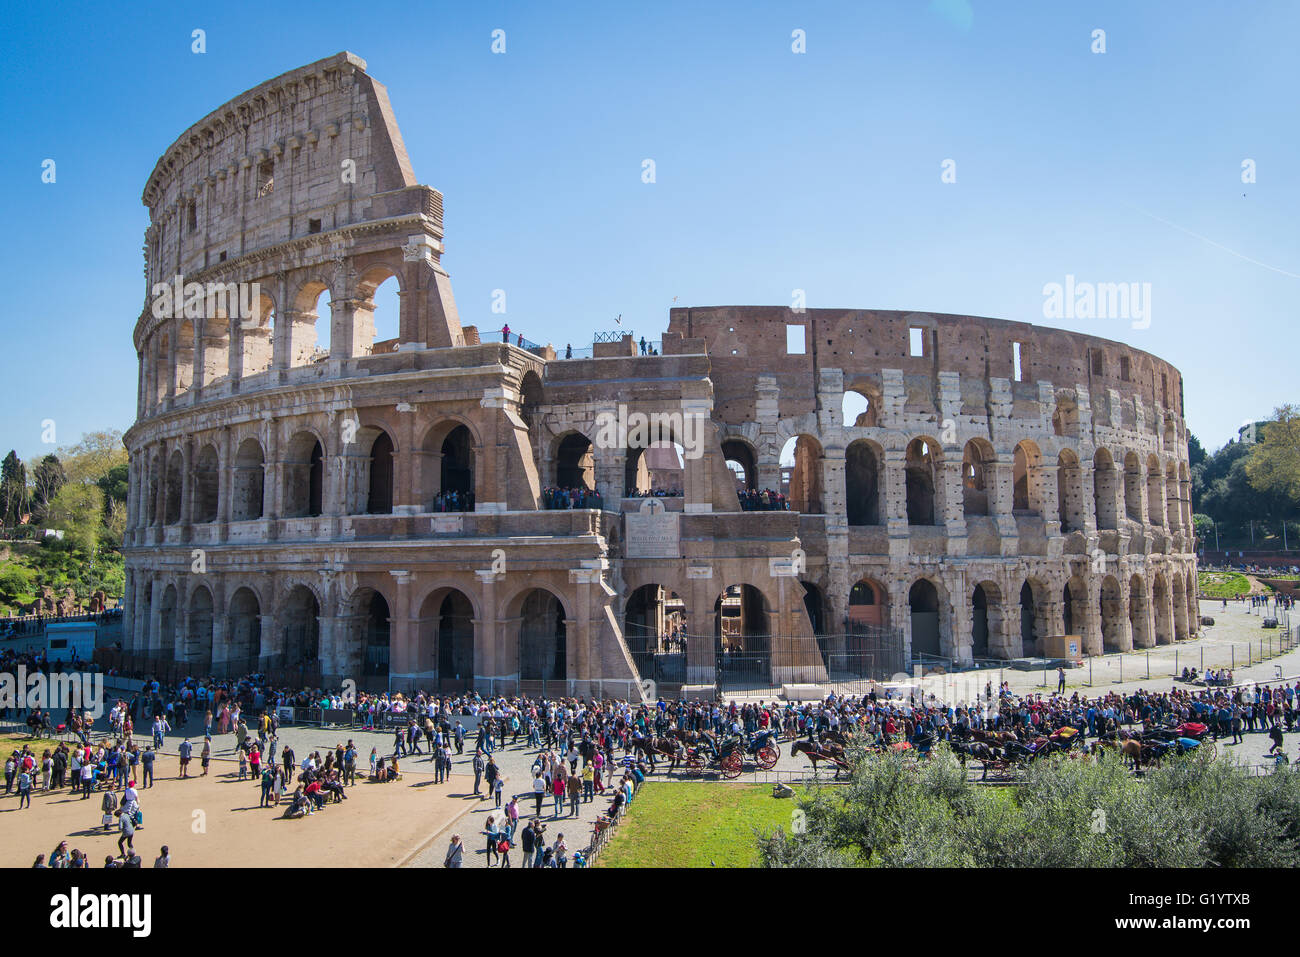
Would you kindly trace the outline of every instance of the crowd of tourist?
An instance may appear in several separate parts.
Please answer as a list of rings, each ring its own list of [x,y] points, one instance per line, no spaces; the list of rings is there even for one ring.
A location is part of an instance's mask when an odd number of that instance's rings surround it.
[[[746,511],[753,510],[789,510],[789,503],[787,497],[779,491],[768,489],[759,490],[753,489],[740,489],[738,493],[741,509]]]
[[[627,488],[625,497],[630,498],[647,498],[658,497],[669,498],[682,497],[684,493],[682,489],[678,487],[672,487],[666,488],[655,486],[647,489]]]
[[[446,512],[474,512],[475,497],[472,490],[464,492],[456,490],[441,492],[435,497],[433,511],[441,513]]]
[[[585,488],[574,488],[548,487],[543,490],[542,497],[543,508],[551,510],[562,509],[603,509],[603,498],[598,491]]]

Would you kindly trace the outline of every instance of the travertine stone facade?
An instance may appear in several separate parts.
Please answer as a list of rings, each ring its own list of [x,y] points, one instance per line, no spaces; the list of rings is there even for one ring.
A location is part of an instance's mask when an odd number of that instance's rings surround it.
[[[912,651],[962,659],[1032,655],[1044,636],[1080,633],[1087,654],[1189,638],[1197,629],[1189,476],[1180,373],[1163,361],[1113,341],[1006,321],[916,313],[740,307],[673,309],[658,355],[639,356],[629,342],[598,344],[594,359],[561,360],[549,349],[481,341],[473,327],[461,328],[444,268],[441,194],[416,182],[385,92],[348,53],[287,73],[236,98],[185,132],[160,160],[145,189],[147,298],[134,337],[140,361],[138,420],[126,437],[131,465],[126,591],[128,651],[217,671],[316,663],[324,675],[370,685],[514,687],[541,680],[641,694],[630,608],[636,594],[676,595],[690,636],[718,635],[724,594],[737,585],[745,636],[771,635],[772,682],[825,678],[815,634],[842,636],[849,620],[896,628]],[[621,412],[663,415],[662,437],[692,448],[691,423],[701,424],[700,456],[684,460],[681,498],[660,499],[659,515],[622,493],[635,483],[642,443],[601,429]],[[231,289],[229,298],[158,310],[158,287],[177,278]],[[388,278],[401,288],[398,338],[375,343],[374,290]],[[789,489],[791,511],[742,511],[731,462],[751,488]],[[602,508],[544,510],[545,487],[580,483],[601,491]],[[686,681],[713,683],[714,642],[689,641]],[[803,353],[787,353],[787,326],[802,326]],[[453,493],[473,510],[438,511]],[[329,350],[317,341],[329,302]]]

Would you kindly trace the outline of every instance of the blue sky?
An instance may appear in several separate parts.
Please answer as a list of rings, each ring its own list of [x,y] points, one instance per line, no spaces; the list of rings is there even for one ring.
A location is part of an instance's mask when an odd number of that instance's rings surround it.
[[[1151,327],[1135,331],[1125,319],[1060,320],[1052,324],[1126,341],[1170,360],[1185,373],[1188,426],[1210,449],[1299,392],[1291,374],[1300,258],[1296,57],[1300,4],[986,2],[959,0],[863,3],[373,3],[62,5],[54,16],[39,5],[6,5],[0,24],[10,131],[0,143],[6,225],[0,241],[10,278],[0,445],[28,457],[42,453],[42,420],[54,419],[58,445],[93,429],[128,427],[135,415],[137,365],[130,334],[143,302],[141,189],[159,154],[192,122],[262,80],[348,48],[388,90],[418,179],[444,192],[448,268],[463,322],[496,329],[492,290],[506,289],[509,325],[535,341],[586,343],[621,313],[625,326],[657,338],[673,305],[781,304],[803,288],[809,306],[947,311],[1043,323],[1043,286],[1071,274],[1081,281],[1151,283]],[[207,53],[191,53],[191,31],[206,30]],[[1242,184],[1242,160],[1255,160],[1258,182]],[[506,54],[491,53],[492,30],[506,31]],[[40,182],[44,159],[56,159],[57,182]],[[1091,53],[1093,30],[1105,29],[1106,53]],[[807,53],[791,52],[793,30],[805,30]],[[642,160],[656,161],[656,183],[642,183]],[[943,160],[956,161],[956,183],[941,182]]]

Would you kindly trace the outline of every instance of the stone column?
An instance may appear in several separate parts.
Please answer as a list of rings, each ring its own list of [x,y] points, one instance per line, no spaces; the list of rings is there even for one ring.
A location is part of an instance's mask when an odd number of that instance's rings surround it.
[[[1013,512],[1014,500],[1014,453],[996,453],[994,463],[993,472],[995,479],[991,490],[992,494],[990,502],[991,509],[1001,540],[1001,556],[1015,556],[1018,551],[1018,529]]]
[[[910,550],[910,542],[906,506],[905,454],[903,450],[890,449],[885,451],[883,474],[882,478],[885,486],[885,511],[881,516],[888,529],[890,557],[896,559],[906,558]],[[910,619],[906,629],[910,647]]]
[[[390,684],[394,689],[405,688],[408,682],[412,691],[418,680],[418,627],[412,616],[412,573],[408,570],[389,569],[389,573],[397,583],[394,602],[390,609],[390,662],[389,666]]]
[[[182,527],[181,533],[183,541],[189,541],[191,534],[191,528],[193,513],[193,503],[196,484],[194,480],[194,443],[193,438],[188,436],[181,442],[182,460],[182,482],[181,511],[179,519],[179,523]]]
[[[1060,550],[1063,546],[1060,519],[1059,482],[1059,465],[1043,465],[1037,467],[1040,511],[1044,524],[1045,534],[1049,541],[1049,549],[1053,549],[1053,540],[1055,540],[1055,556],[1059,556]]]
[[[847,526],[846,448],[827,448],[823,451],[822,464],[822,509],[827,518],[827,526]],[[877,508],[877,516],[883,518],[885,512],[885,506],[881,500],[883,496],[883,476],[878,475],[876,484]]]
[[[942,520],[947,532],[947,554],[952,555],[966,555],[967,529],[964,512],[961,469],[962,465],[962,449],[946,448],[937,469],[939,502],[942,506]]]
[[[373,318],[364,311],[365,300],[354,298],[331,299],[330,305],[332,321],[331,325],[330,360],[344,360],[363,356],[373,337]]]
[[[421,494],[417,480],[415,462],[415,407],[406,402],[398,404],[397,409],[400,415],[398,430],[398,443],[395,453],[394,472],[395,470],[393,514],[415,514],[421,511],[420,500]]]
[[[497,678],[501,676],[499,654],[502,637],[502,623],[498,617],[496,591],[495,584],[506,577],[489,569],[474,571],[479,584],[482,613],[475,623],[475,676]]]

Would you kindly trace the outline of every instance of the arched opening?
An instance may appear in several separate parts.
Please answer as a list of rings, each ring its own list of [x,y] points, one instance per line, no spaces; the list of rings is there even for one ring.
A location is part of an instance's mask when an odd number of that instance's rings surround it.
[[[400,340],[400,283],[395,273],[386,266],[376,266],[366,271],[358,281],[357,294],[360,301],[354,314],[356,355],[377,355],[395,352]]]
[[[685,605],[677,593],[657,584],[639,586],[629,597],[624,610],[624,635],[630,653],[641,678],[656,681],[683,682],[686,676],[684,655],[687,646]]]
[[[1129,618],[1134,647],[1139,648],[1149,647],[1153,644],[1150,633],[1150,618],[1146,587],[1140,576],[1135,574],[1131,577],[1129,585]]]
[[[528,370],[522,377],[520,387],[520,395],[521,415],[525,422],[531,430],[534,426],[544,400],[543,386],[540,376],[534,370]]]
[[[1027,579],[1023,584],[1019,594],[1021,655],[1028,656],[1036,654],[1040,637],[1037,622],[1038,614],[1034,588]]]
[[[930,526],[936,524],[935,481],[937,452],[926,439],[916,438],[907,446],[905,462],[907,515],[909,525]]]
[[[524,599],[520,613],[519,672],[522,681],[564,681],[567,677],[567,624],[563,605],[557,597],[545,589],[532,589]]]
[[[730,438],[721,445],[723,456],[735,479],[738,493],[757,490],[757,469],[755,453],[748,443]]]
[[[845,453],[845,472],[847,521],[850,526],[873,526],[881,524],[881,459],[872,443],[865,440],[856,440],[849,445]]]
[[[1119,584],[1113,576],[1107,576],[1103,579],[1100,591],[1100,606],[1103,647],[1105,653],[1125,651],[1122,628],[1125,619],[1123,598]]]
[[[276,317],[274,303],[264,292],[254,306],[253,314],[242,318],[239,324],[239,346],[241,353],[241,377],[250,377],[267,371],[271,368],[273,359],[272,336]],[[228,321],[225,339],[228,343]]]
[[[647,448],[629,447],[625,450],[625,492],[628,497],[645,497],[649,495],[672,497],[679,497],[683,494],[684,482],[684,448],[669,438],[653,440]]]
[[[318,438],[311,432],[298,432],[287,443],[284,467],[284,491],[283,512],[285,517],[314,517],[322,515],[324,466],[322,446]]]
[[[1088,624],[1088,597],[1087,586],[1083,581],[1076,578],[1067,582],[1064,587],[1062,599],[1062,608],[1065,631],[1065,635],[1082,635]]]
[[[1147,466],[1147,499],[1148,521],[1152,526],[1163,526],[1165,520],[1162,484],[1163,473],[1158,459],[1153,455],[1148,457]]]
[[[291,337],[289,354],[291,367],[305,366],[328,359],[330,353],[333,310],[329,288],[322,282],[312,282],[303,287],[295,302],[297,314],[292,323],[292,328],[286,330]],[[321,315],[323,301],[325,306],[326,316]]]
[[[195,461],[193,522],[198,523],[209,523],[217,520],[219,512],[219,463],[217,453],[213,446],[207,444],[199,452]]]
[[[212,667],[214,607],[211,592],[204,586],[198,586],[190,597],[189,625],[184,647],[183,659],[187,664],[189,675],[204,675],[210,672]]]
[[[941,653],[939,596],[935,585],[927,579],[919,579],[909,589],[909,603],[912,637],[912,655],[914,659],[924,656],[938,657]]]
[[[883,628],[889,625],[887,609],[888,593],[879,583],[869,579],[861,579],[850,588],[848,610],[850,630],[855,630],[859,627]]]
[[[434,504],[434,511],[472,511],[474,507],[474,453],[472,436],[467,426],[459,425],[450,431],[442,442],[440,454],[440,493]]]
[[[184,462],[182,454],[179,450],[172,453],[168,461],[166,484],[165,515],[164,521],[165,525],[174,525],[181,522],[182,508]]]
[[[438,691],[452,693],[472,689],[475,681],[474,612],[472,603],[464,593],[455,588],[438,588],[426,597],[421,606],[419,618],[419,641],[415,670],[420,673],[436,672]]]
[[[1117,518],[1116,509],[1118,489],[1118,476],[1116,467],[1110,454],[1106,449],[1098,449],[1094,456],[1094,504],[1097,528],[1101,530],[1113,530],[1117,528]]]
[[[155,454],[148,467],[148,482],[144,505],[146,512],[146,525],[159,525],[160,505],[165,505],[166,488],[164,478],[164,470],[161,457]]]
[[[624,617],[624,633],[628,648],[634,655],[676,650],[685,636],[685,606],[677,593],[657,584],[647,584],[636,589],[626,603]]]
[[[555,470],[555,485],[562,489],[584,489],[590,491],[595,491],[594,464],[594,450],[591,440],[579,433],[570,433],[560,441],[557,452]]]
[[[203,319],[201,327],[201,339],[203,350],[203,363],[199,376],[199,382],[205,387],[228,376],[230,359],[230,321],[223,311],[217,310],[214,314]]]
[[[1068,449],[1062,451],[1058,457],[1057,485],[1058,515],[1062,533],[1069,533],[1083,531],[1085,524],[1085,518],[1083,496],[1083,473],[1077,456]]]
[[[166,332],[154,336],[152,342],[154,350],[153,361],[154,405],[158,403],[168,395],[171,374],[170,357],[170,342]]]
[[[783,447],[779,457],[782,479],[782,489],[792,510],[808,514],[823,514],[822,478],[824,453],[821,444],[812,436],[800,435],[789,438]]]
[[[259,520],[263,514],[264,459],[262,447],[256,439],[250,437],[245,439],[238,447],[233,470],[232,485],[231,521]]]
[[[227,652],[230,670],[245,673],[259,670],[256,662],[261,653],[261,619],[260,604],[254,592],[246,587],[240,587],[231,598],[228,621]]]
[[[394,493],[394,446],[391,438],[387,432],[381,430],[375,437],[370,449],[369,480],[366,510],[367,514],[389,514],[393,511]]]
[[[980,584],[976,586],[972,595],[972,653],[975,658],[989,658],[989,637],[990,633],[989,614],[989,598],[984,589],[984,585]]]
[[[1125,513],[1129,520],[1141,524],[1143,520],[1142,509],[1142,489],[1143,481],[1142,468],[1136,453],[1130,452],[1125,457],[1124,463],[1125,467],[1124,478]]]
[[[1183,532],[1181,516],[1182,510],[1181,491],[1176,462],[1170,461],[1165,470],[1166,520],[1166,525],[1171,532]]]
[[[297,585],[291,591],[279,614],[283,635],[283,667],[287,669],[299,668],[318,662],[320,647],[319,603],[314,593],[307,586]]]
[[[1025,440],[1016,445],[1013,457],[1013,510],[1035,515],[1041,515],[1040,479],[1041,475],[1041,456],[1036,443]]]
[[[765,686],[770,679],[770,633],[768,604],[762,592],[751,584],[728,586],[715,601],[715,648],[723,681],[733,687],[750,687]]]
[[[361,597],[359,610],[361,615],[361,665],[362,675],[367,678],[387,678],[390,672],[391,629],[390,620],[390,607],[385,597],[379,592],[368,589]]]
[[[1182,641],[1189,639],[1188,620],[1188,606],[1184,584],[1184,580],[1181,574],[1175,573],[1171,576],[1172,588],[1172,598],[1175,640]]]
[[[1173,642],[1174,630],[1172,618],[1172,610],[1168,586],[1162,573],[1157,572],[1153,578],[1152,585],[1152,596],[1153,614],[1155,626],[1155,639],[1157,644],[1167,644]]]
[[[991,445],[985,440],[972,439],[966,443],[963,453],[962,473],[963,509],[965,517],[978,516],[987,516],[989,512],[989,490],[994,486],[995,480],[994,468],[995,456]]]
[[[174,659],[178,650],[176,639],[178,600],[177,590],[174,585],[168,585],[164,592],[160,607],[158,643],[155,650],[165,657]]]

